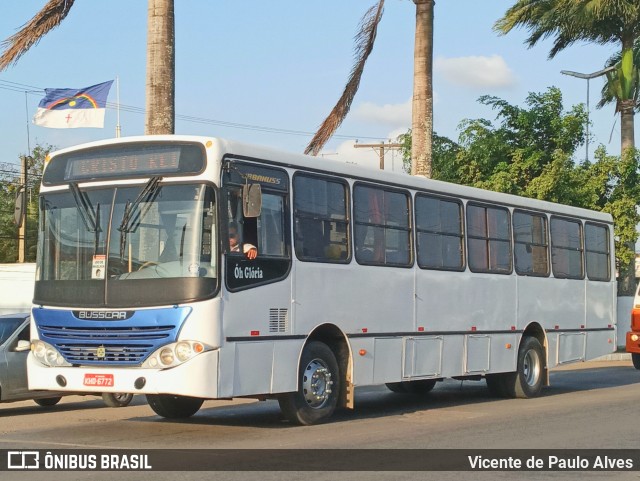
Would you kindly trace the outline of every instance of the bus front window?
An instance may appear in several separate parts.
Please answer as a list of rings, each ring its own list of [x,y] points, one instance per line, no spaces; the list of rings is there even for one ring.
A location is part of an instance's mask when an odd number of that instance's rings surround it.
[[[109,251],[108,274],[112,279],[141,279],[195,277],[215,277],[215,243],[213,238],[215,213],[212,190],[200,185],[166,185],[148,189],[140,199],[140,188],[119,189],[115,201]]]
[[[35,299],[38,304],[91,307],[157,305],[162,302],[176,303],[208,298],[216,292],[218,284],[217,263],[216,211],[214,188],[201,184],[162,184],[157,181],[142,186],[83,189],[73,185],[69,190],[45,194],[41,197]]]

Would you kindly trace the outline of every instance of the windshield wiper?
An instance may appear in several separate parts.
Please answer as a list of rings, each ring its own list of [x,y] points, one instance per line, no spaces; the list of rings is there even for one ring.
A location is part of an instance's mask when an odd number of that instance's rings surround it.
[[[150,178],[133,203],[128,200],[125,206],[122,220],[118,229],[120,232],[120,258],[123,259],[125,250],[127,233],[131,232],[133,228],[139,221],[150,207],[152,202],[158,194],[160,185],[159,184],[162,179],[159,175]],[[139,211],[138,208],[143,201],[147,202],[147,206],[143,212]]]
[[[81,217],[85,226],[89,232],[97,232],[99,228],[96,213],[95,213],[88,197],[85,193],[80,191],[77,183],[70,183],[69,187]]]

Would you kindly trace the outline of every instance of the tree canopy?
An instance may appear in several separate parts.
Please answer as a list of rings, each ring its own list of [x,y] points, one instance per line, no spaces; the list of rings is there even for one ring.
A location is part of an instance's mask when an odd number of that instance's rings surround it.
[[[480,97],[479,102],[496,111],[496,123],[486,119],[465,119],[460,123],[458,143],[435,134],[433,153],[433,178],[456,183],[606,212],[615,217],[616,255],[619,264],[625,265],[634,259],[635,253],[630,247],[637,239],[636,226],[640,220],[635,207],[640,203],[640,190],[639,181],[640,157],[632,150],[621,157],[608,155],[604,147],[597,148],[593,162],[574,163],[574,154],[585,139],[586,112],[583,105],[574,106],[567,110],[563,107],[561,91],[552,87],[541,93],[529,93],[524,107],[515,106],[500,98],[488,96]],[[410,157],[411,135],[404,134],[399,139],[404,145],[403,152],[405,160]]]
[[[32,151],[31,155],[20,154],[20,164],[25,158],[27,165],[27,203],[26,244],[25,261],[30,262],[36,262],[37,240],[38,198],[40,182],[46,156],[54,149],[49,145],[37,145]],[[17,190],[23,184],[20,174],[7,172],[0,184],[0,263],[9,263],[18,261],[18,228],[14,221],[14,210]]]

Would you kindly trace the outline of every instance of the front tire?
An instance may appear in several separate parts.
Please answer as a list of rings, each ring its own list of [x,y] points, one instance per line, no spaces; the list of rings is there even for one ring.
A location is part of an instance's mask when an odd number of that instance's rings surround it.
[[[55,405],[58,404],[61,399],[61,397],[49,397],[51,398],[46,398],[34,399],[34,402],[40,406],[45,407],[50,407]]]
[[[640,354],[638,353],[631,353],[631,357],[634,368],[640,370]]]
[[[133,394],[127,393],[102,393],[102,399],[106,406],[111,407],[124,407],[129,405],[133,398]]]
[[[191,397],[174,395],[154,394],[147,394],[146,397],[148,403],[155,413],[162,417],[170,419],[179,419],[191,417],[200,409],[204,401],[203,399]]]
[[[304,347],[299,366],[298,391],[281,395],[278,399],[281,410],[284,416],[293,423],[301,425],[311,425],[326,421],[335,411],[340,392],[340,375],[337,361],[334,354],[326,344],[316,341],[311,341]]]

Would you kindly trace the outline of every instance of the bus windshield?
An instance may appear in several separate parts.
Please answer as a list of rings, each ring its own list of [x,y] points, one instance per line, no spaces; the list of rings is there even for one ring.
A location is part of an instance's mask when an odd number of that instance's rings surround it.
[[[69,191],[44,194],[41,200],[41,229],[38,260],[36,295],[43,304],[74,303],[89,301],[93,305],[127,305],[126,298],[133,297],[127,290],[135,289],[142,298],[158,290],[158,280],[172,290],[170,280],[199,279],[216,280],[215,206],[213,189],[203,184],[160,185],[158,178],[153,178],[144,186],[100,188],[82,191],[72,184]],[[164,301],[172,303],[188,301],[203,295],[202,286],[195,290],[178,287],[169,298],[163,293]],[[52,289],[45,288],[50,281],[69,281]],[[77,289],[81,289],[84,295],[79,295]]]

